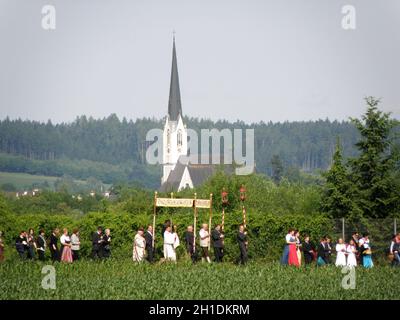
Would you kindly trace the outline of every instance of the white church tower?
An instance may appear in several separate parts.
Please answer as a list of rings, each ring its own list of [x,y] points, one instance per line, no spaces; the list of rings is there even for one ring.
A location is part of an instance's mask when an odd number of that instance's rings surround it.
[[[172,65],[170,87],[168,110],[168,114],[166,118],[163,135],[163,175],[161,179],[161,184],[166,182],[171,172],[175,167],[181,155],[187,155],[187,129],[183,122],[178,72],[177,63],[175,43],[175,36],[173,39],[173,44]]]

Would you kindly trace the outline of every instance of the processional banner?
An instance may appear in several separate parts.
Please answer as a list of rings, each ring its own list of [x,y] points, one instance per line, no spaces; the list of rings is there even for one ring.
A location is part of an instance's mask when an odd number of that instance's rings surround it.
[[[156,201],[156,206],[159,207],[193,207],[193,199],[188,199],[168,198],[157,198]]]
[[[200,199],[196,199],[195,202],[195,206],[198,208],[210,208],[211,206],[211,202],[210,200]]]

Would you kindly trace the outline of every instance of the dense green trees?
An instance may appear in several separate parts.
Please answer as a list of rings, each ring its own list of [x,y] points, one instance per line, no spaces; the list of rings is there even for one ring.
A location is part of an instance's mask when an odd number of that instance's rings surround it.
[[[348,216],[359,216],[361,212],[360,211],[354,202],[354,192],[355,192],[353,184],[349,177],[348,169],[343,160],[342,149],[338,138],[335,152],[333,156],[333,162],[329,171],[324,174],[326,179],[324,199],[322,202],[322,206],[325,211],[331,214],[332,217],[338,218]]]
[[[265,190],[265,194],[257,201],[258,209],[276,213],[300,211],[304,213],[319,211],[314,206],[305,208],[292,207],[293,199],[286,193],[297,188],[294,195],[300,197],[296,201],[307,199],[314,203],[334,217],[388,217],[400,211],[400,167],[398,153],[399,143],[395,136],[399,131],[394,120],[377,109],[379,101],[371,97],[366,99],[368,110],[361,119],[353,119],[349,122],[323,120],[304,122],[264,123],[246,124],[242,122],[214,121],[205,119],[185,118],[188,127],[197,131],[214,128],[220,129],[255,128],[255,155],[257,175],[246,177],[229,177],[217,175],[212,181],[199,188],[199,192],[205,191],[219,194],[224,186],[237,191],[240,184],[252,181],[249,188],[256,184],[255,190]],[[56,176],[60,177],[55,189],[68,193],[76,189],[71,178],[89,180],[89,187],[98,190],[102,183],[114,184],[117,192],[123,192],[123,185],[156,189],[160,186],[161,166],[150,166],[145,163],[146,142],[145,137],[147,131],[155,127],[162,128],[163,121],[154,119],[120,120],[113,114],[106,118],[97,120],[83,116],[70,123],[57,124],[5,119],[0,124],[0,171],[23,172]],[[143,204],[137,205],[137,200],[127,200],[124,210],[130,207],[140,211],[145,210]],[[271,206],[268,197],[277,192],[283,206]],[[270,187],[271,181],[264,176],[271,176],[276,185]],[[322,178],[319,172],[329,168],[331,168]],[[13,190],[12,186],[6,185],[2,189]],[[340,143],[335,144],[335,138],[340,138]],[[141,193],[139,198],[146,199]]]
[[[0,170],[5,171],[60,176],[67,174],[77,179],[86,179],[92,176],[105,183],[113,183],[117,181],[136,181],[149,188],[153,188],[159,185],[161,171],[156,168],[146,165],[145,156],[147,144],[145,137],[148,130],[163,127],[163,121],[147,118],[134,120],[120,119],[114,114],[106,118],[96,119],[81,116],[71,123],[52,124],[51,122],[44,123],[33,121],[11,120],[7,118],[0,121]],[[188,128],[196,130],[216,128],[218,129],[255,128],[255,152],[257,171],[271,176],[273,169],[271,158],[278,155],[287,174],[298,178],[299,173],[296,168],[306,172],[328,168],[334,149],[335,137],[340,136],[343,142],[343,151],[345,156],[357,155],[354,146],[359,134],[352,123],[324,120],[303,122],[263,123],[246,124],[242,122],[215,121],[185,117],[185,122]]]
[[[394,120],[390,118],[390,114],[381,112],[376,108],[380,101],[372,97],[367,97],[366,101],[368,108],[366,113],[361,120],[357,119],[351,119],[361,134],[361,139],[355,144],[360,153],[357,158],[351,159],[350,163],[352,170],[352,180],[356,187],[356,202],[365,215],[371,217],[385,217],[394,213],[399,210],[399,199],[400,194],[398,189],[395,188],[395,170],[399,155],[393,143],[393,129],[398,123]]]
[[[367,96],[366,101],[368,107],[365,115],[361,119],[351,119],[360,133],[360,138],[355,145],[359,151],[359,156],[349,159],[348,164],[343,163],[341,148],[338,142],[331,167],[326,176],[325,197],[322,204],[325,210],[337,218],[346,216],[355,217],[385,218],[399,213],[400,205],[400,193],[398,188],[398,171],[397,167],[399,158],[398,150],[394,142],[396,121],[390,118],[390,114],[379,111],[377,107],[379,100]]]
[[[279,156],[280,155],[273,155],[271,159],[272,173],[272,178],[274,182],[278,184],[281,181],[283,174],[284,169],[283,164]]]
[[[208,198],[210,193],[214,194],[213,209],[213,224],[221,223],[221,189],[225,186],[229,193],[229,204],[226,209],[225,224],[227,260],[235,261],[237,254],[236,232],[242,220],[242,215],[239,197],[239,189],[242,183],[246,184],[247,194],[246,205],[248,227],[251,239],[250,246],[250,254],[254,257],[268,257],[274,260],[280,255],[285,232],[290,226],[295,226],[310,234],[315,242],[322,233],[333,233],[333,226],[328,217],[318,214],[320,195],[319,187],[290,183],[285,179],[277,186],[268,177],[255,174],[248,176],[227,176],[221,171],[211,178],[203,185],[195,190],[186,190],[176,193],[175,197],[192,197],[195,191],[199,198]],[[154,192],[125,184],[114,185],[113,191],[118,198],[112,200],[86,196],[79,200],[64,192],[44,192],[36,197],[7,198],[0,196],[0,229],[5,230],[7,245],[12,246],[13,240],[20,230],[32,227],[36,230],[44,227],[48,232],[55,227],[81,228],[83,254],[88,254],[90,250],[90,235],[99,225],[111,228],[114,238],[113,249],[114,255],[131,256],[133,234],[137,228],[152,223]],[[178,227],[178,232],[182,237],[187,225],[193,224],[193,210],[189,208],[158,208],[157,213],[157,255],[162,256],[161,226],[165,220],[171,218]],[[208,209],[198,209],[198,223],[208,222]],[[183,256],[184,249],[182,245],[179,249],[179,255]],[[171,196],[168,194],[160,194],[159,196]]]

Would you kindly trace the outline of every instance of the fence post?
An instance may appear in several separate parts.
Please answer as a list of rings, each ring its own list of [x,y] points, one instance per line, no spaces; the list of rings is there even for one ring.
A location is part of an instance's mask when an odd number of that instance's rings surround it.
[[[345,220],[346,219],[342,218],[342,238],[344,242],[345,240]]]

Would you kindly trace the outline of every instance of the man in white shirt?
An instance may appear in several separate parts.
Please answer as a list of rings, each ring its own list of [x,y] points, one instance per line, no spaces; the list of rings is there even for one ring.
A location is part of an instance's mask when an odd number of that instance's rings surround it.
[[[204,223],[203,225],[202,223],[202,227],[199,232],[200,240],[200,245],[202,252],[202,260],[204,263],[205,259],[208,263],[211,263],[211,258],[210,260],[208,249],[209,245],[210,237],[208,230],[208,225]]]

